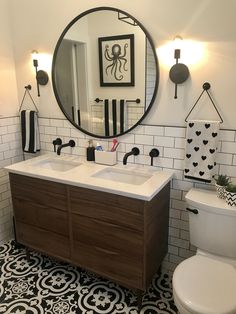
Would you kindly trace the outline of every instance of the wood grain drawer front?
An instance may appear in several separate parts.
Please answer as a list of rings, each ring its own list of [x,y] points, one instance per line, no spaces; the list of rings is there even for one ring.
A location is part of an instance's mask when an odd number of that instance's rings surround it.
[[[13,200],[14,208],[14,212],[15,220],[41,228],[60,234],[65,236],[69,236],[68,215],[65,211],[63,211],[38,204],[19,198],[14,198]]]
[[[143,243],[142,234],[113,224],[78,215],[72,215],[72,223],[73,243],[72,260],[76,263],[105,276],[124,283],[132,287],[141,287],[142,283],[143,257]]]
[[[121,225],[130,228],[134,230],[143,231],[143,215],[144,201],[130,198],[108,193],[86,189],[74,187],[69,188],[70,193],[70,197],[71,203],[70,204],[72,213],[75,213],[89,217]]]
[[[124,256],[114,254],[108,250],[105,250],[101,248],[95,248],[80,242],[75,242],[76,249],[73,253],[72,257],[72,261],[78,265],[96,273],[100,275],[115,281],[125,286],[137,289],[143,289],[143,279],[142,270],[138,263],[134,264],[133,261]]]
[[[121,253],[127,256],[132,255],[135,261],[137,258],[141,259],[143,252],[142,250],[143,246],[143,235],[139,232],[135,232],[124,227],[109,223],[79,215],[72,215],[72,226],[73,240],[85,243],[88,245],[99,247],[120,253]]]
[[[32,226],[19,222],[18,221],[16,230],[17,236],[17,240],[21,243],[30,247],[38,250],[48,254],[55,257],[63,258],[68,260],[70,256],[69,249],[69,238]]]
[[[67,189],[66,185],[45,180],[14,174],[10,174],[10,181],[12,194],[13,198],[18,197],[43,205],[56,208],[63,210],[67,210]]]

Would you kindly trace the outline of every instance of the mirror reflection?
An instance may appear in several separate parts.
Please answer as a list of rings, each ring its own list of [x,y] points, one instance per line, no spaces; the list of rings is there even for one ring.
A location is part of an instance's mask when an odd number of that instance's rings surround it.
[[[128,14],[114,8],[96,8],[82,14],[71,22],[66,28],[59,39],[54,54],[52,76],[55,95],[64,114],[74,125],[84,132],[96,137],[115,137],[127,132],[141,122],[153,103],[156,94],[158,82],[158,75],[157,59],[150,37],[141,25]]]

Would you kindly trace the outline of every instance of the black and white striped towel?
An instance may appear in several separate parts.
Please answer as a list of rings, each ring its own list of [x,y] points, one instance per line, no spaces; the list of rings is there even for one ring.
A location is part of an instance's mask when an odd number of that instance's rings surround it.
[[[216,121],[193,120],[188,122],[187,128],[186,141],[186,154],[184,174],[186,178],[196,179],[205,182],[211,182],[214,172],[216,163],[215,160],[217,149],[219,134],[219,126],[220,122]]]
[[[37,113],[36,111],[25,110],[21,110],[21,123],[22,143],[22,148],[24,152],[31,153],[35,153],[40,150],[40,146],[39,131]]]
[[[109,99],[105,99],[104,102],[104,123],[105,135],[107,136],[116,135],[124,132],[127,128],[127,121],[126,123],[127,117],[127,109],[125,105],[125,100],[123,99],[118,100],[113,98],[111,102]]]

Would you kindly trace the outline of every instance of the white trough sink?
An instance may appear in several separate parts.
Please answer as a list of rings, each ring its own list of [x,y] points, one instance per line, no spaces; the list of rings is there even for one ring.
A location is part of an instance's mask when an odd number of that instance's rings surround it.
[[[81,165],[82,164],[77,162],[71,161],[62,160],[56,159],[47,159],[38,162],[34,164],[34,166],[39,167],[56,171],[63,172],[70,170]]]
[[[107,168],[102,170],[91,176],[93,177],[103,179],[115,182],[120,182],[135,185],[141,185],[151,178],[153,174],[147,174],[140,172],[135,171],[135,172],[129,170],[112,168],[113,167],[109,167]]]

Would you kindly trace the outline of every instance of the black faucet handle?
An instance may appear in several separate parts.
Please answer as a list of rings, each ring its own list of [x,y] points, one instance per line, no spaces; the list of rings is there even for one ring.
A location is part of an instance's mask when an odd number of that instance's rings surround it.
[[[158,157],[159,155],[159,150],[155,148],[154,148],[149,152],[149,156],[151,157],[151,166],[153,166],[153,159],[154,157]]]
[[[61,138],[55,138],[57,139],[53,140],[52,144],[54,145],[54,152],[56,152],[56,147],[57,145],[61,145],[62,143],[62,142]]]
[[[133,147],[131,151],[132,151],[133,155],[136,156],[140,154],[140,152],[139,148],[135,147]]]
[[[52,142],[54,146],[57,145],[61,145],[62,143],[62,142],[61,138],[56,138],[56,139],[52,141],[54,142]]]
[[[159,150],[155,148],[154,148],[149,152],[149,156],[153,158],[154,157],[158,157],[159,155]]]

